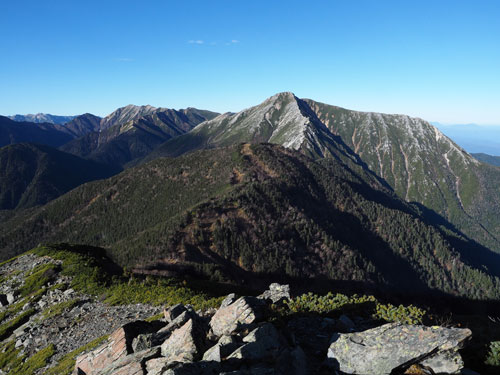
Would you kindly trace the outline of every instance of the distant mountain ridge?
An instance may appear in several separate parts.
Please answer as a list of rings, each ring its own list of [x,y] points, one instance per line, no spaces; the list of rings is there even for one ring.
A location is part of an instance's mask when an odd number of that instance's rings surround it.
[[[64,116],[54,115],[42,113],[32,114],[22,115],[18,114],[11,116],[7,116],[11,119],[18,122],[23,122],[44,123],[48,123],[62,125],[72,120],[75,116]]]
[[[500,125],[489,125],[467,124],[458,124],[454,125],[435,123],[431,123],[434,125],[447,136],[454,140],[458,144],[470,153],[482,153],[499,156],[500,154]]]
[[[61,150],[79,156],[111,165],[124,166],[133,161],[146,156],[158,146],[169,139],[188,132],[198,124],[217,115],[217,113],[191,108],[176,110],[164,108],[157,108],[150,106],[129,106],[119,109],[101,120],[99,131],[91,132],[62,146]]]
[[[62,152],[45,145],[21,143],[7,146],[0,148],[0,210],[26,208],[44,204],[56,198],[74,188],[86,182],[109,177],[119,172],[118,170]]]
[[[15,143],[30,142],[44,144],[54,147],[58,147],[70,141],[73,137],[70,133],[65,130],[62,125],[46,123],[21,122],[17,122],[10,119],[8,117],[0,116],[0,147]]]
[[[496,156],[490,155],[483,153],[472,153],[471,155],[478,160],[491,165],[495,166],[500,167],[500,156]]]

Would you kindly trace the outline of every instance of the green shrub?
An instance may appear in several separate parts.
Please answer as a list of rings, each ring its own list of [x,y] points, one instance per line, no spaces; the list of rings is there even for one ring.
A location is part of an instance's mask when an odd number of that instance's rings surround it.
[[[492,341],[494,342],[490,342],[489,349],[486,360],[485,359],[485,364],[493,366],[500,366],[500,341]]]
[[[23,362],[24,356],[19,356],[20,350],[15,348],[15,341],[10,341],[0,345],[0,369],[7,373],[10,373],[9,370],[18,366]]]
[[[423,317],[426,315],[426,311],[412,305],[408,306],[399,305],[398,307],[391,304],[384,305],[384,304],[377,303],[375,313],[373,314],[374,318],[380,319],[384,320],[388,322],[399,322],[409,324],[422,324]]]
[[[24,285],[20,289],[20,293],[22,296],[26,296],[43,288],[51,279],[55,273],[57,266],[51,263],[40,265],[34,268],[29,275],[25,279]]]
[[[35,309],[31,309],[17,316],[11,320],[1,325],[0,326],[0,341],[10,336],[13,332],[13,331],[28,321],[30,317],[36,313]]]
[[[279,310],[283,314],[305,314],[310,313],[339,315],[342,313],[352,313],[360,315],[369,315],[376,319],[381,319],[390,322],[396,321],[409,324],[421,324],[426,311],[412,305],[408,306],[401,305],[397,307],[390,304],[381,304],[374,296],[358,295],[347,296],[339,293],[335,294],[329,292],[327,295],[319,296],[310,292],[285,302],[285,309]]]
[[[104,267],[105,263],[111,261],[102,254],[97,255],[86,252],[84,246],[61,244],[63,245],[48,245],[37,248],[31,251],[40,256],[47,256],[62,261],[62,274],[72,277],[71,287],[80,292],[101,297],[107,303],[114,305],[145,303],[156,305],[171,305],[179,303],[190,304],[196,309],[205,309],[211,307],[217,307],[224,297],[214,297],[204,293],[196,291],[185,285],[182,281],[170,278],[148,277],[146,279],[136,278],[132,275],[116,274],[109,273]]]
[[[32,356],[27,359],[24,363],[18,366],[8,373],[10,374],[15,375],[31,375],[35,373],[35,371],[46,366],[48,363],[48,359],[55,354],[55,348],[53,344],[51,344],[45,348],[40,350]]]
[[[339,293],[334,294],[330,292],[324,296],[319,296],[310,292],[284,302],[288,310],[288,313],[307,313],[330,314],[335,312],[340,313],[340,310],[348,309],[349,310],[355,309],[363,305],[375,303],[376,301],[375,297],[363,295],[363,296],[354,295],[350,297]]]

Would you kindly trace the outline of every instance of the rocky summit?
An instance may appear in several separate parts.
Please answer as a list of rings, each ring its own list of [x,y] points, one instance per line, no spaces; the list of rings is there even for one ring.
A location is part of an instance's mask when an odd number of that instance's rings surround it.
[[[291,319],[286,326],[272,321],[271,306],[264,299],[229,295],[216,311],[195,312],[188,306],[176,305],[166,309],[161,320],[150,323],[140,320],[124,325],[111,334],[108,340],[97,348],[76,358],[73,375],[100,375],[137,374],[146,375],[201,374],[205,375],[230,374],[361,374],[371,375],[410,374],[417,367],[430,374],[442,373],[451,374],[463,373],[463,362],[458,350],[464,347],[472,332],[468,329],[390,323],[366,330],[355,324],[345,315],[337,320],[328,318],[306,317]],[[274,284],[273,289],[287,287]]]
[[[117,274],[107,281],[108,286],[101,295],[95,295],[101,287],[93,282],[95,275],[114,271],[87,267],[98,259],[100,255],[82,255],[87,248],[74,247],[70,253],[61,246],[52,248],[50,256],[36,249],[0,265],[1,286],[0,291],[0,374],[94,375],[251,374],[354,374],[379,375],[416,374],[435,374],[467,374],[461,354],[473,336],[469,328],[422,325],[414,306],[398,315],[402,308],[387,307],[397,314],[380,315],[385,306],[378,304],[379,314],[366,314],[368,304],[377,302],[374,298],[366,297],[327,296],[312,303],[313,293],[294,297],[289,285],[274,283],[257,296],[238,296],[233,292],[209,305],[182,303],[168,303],[164,306],[141,303],[124,304],[110,297],[112,284],[118,282]],[[160,280],[149,282],[131,279],[115,286],[121,295],[141,284],[140,299],[151,293]],[[181,293],[183,301],[189,301],[188,292],[185,288]],[[337,314],[321,314],[329,308]],[[317,306],[308,310],[299,306]],[[352,309],[353,304],[360,304],[358,309]],[[168,298],[173,299],[172,289]]]

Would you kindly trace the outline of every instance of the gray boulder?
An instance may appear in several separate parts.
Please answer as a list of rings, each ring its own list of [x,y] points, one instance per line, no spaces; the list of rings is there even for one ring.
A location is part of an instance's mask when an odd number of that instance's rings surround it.
[[[210,321],[210,326],[214,334],[218,337],[224,335],[228,335],[237,330],[247,327],[262,318],[264,305],[261,300],[253,297],[242,297],[228,305],[222,304]]]
[[[399,323],[391,323],[362,332],[345,334],[335,334],[328,350],[328,364],[335,369],[347,374],[372,375],[390,374],[393,369],[408,366],[413,363],[419,362],[431,368],[437,373],[458,373],[463,366],[460,356],[457,352],[471,336],[471,331],[467,329],[436,327],[429,327],[418,325],[407,325]]]
[[[171,335],[161,346],[161,353],[163,357],[166,357],[169,363],[176,362],[181,362],[183,363],[192,362],[198,359],[201,355],[205,334],[199,324],[196,320],[190,319],[180,328],[174,331]]]
[[[187,310],[185,306],[181,304],[176,304],[163,311],[166,322],[169,323],[171,322]]]
[[[205,352],[203,356],[203,360],[221,362],[222,359],[226,357],[234,351],[239,346],[234,337],[229,335],[223,335],[219,340],[216,345],[213,346]]]
[[[193,311],[185,310],[181,314],[177,316],[166,326],[162,328],[155,333],[153,337],[153,343],[156,344],[161,343],[170,336],[172,332],[178,329],[191,319],[198,319],[197,315]]]
[[[265,323],[248,334],[243,340],[246,344],[235,350],[228,358],[229,360],[234,359],[253,361],[259,361],[272,359],[276,359],[279,353],[281,346],[282,348],[279,334],[274,326],[270,323]]]
[[[7,293],[6,296],[8,303],[11,304],[15,302],[16,298],[16,297],[15,293]]]
[[[257,297],[257,298],[265,300],[270,300],[274,303],[278,302],[285,299],[290,299],[290,289],[289,285],[283,285],[276,283],[272,283],[266,291]]]

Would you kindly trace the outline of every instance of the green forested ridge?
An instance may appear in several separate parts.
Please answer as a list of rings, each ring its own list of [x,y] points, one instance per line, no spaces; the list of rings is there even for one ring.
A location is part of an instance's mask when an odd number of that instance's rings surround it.
[[[159,159],[139,167],[130,169],[107,180],[86,184],[39,209],[20,213],[9,220],[0,229],[0,244],[4,259],[41,242],[74,242],[106,247],[117,262],[137,271],[150,273],[193,272],[220,280],[255,282],[255,274],[301,279],[320,278],[416,293],[434,290],[465,297],[482,299],[498,297],[498,269],[481,267],[481,248],[455,233],[447,232],[425,223],[414,208],[395,196],[381,184],[333,159],[315,161],[295,151],[267,144],[245,145],[196,152],[176,159]]]
[[[118,169],[82,159],[44,145],[22,143],[7,146],[0,148],[0,209],[26,208],[43,204],[88,181],[105,178],[117,173]]]

